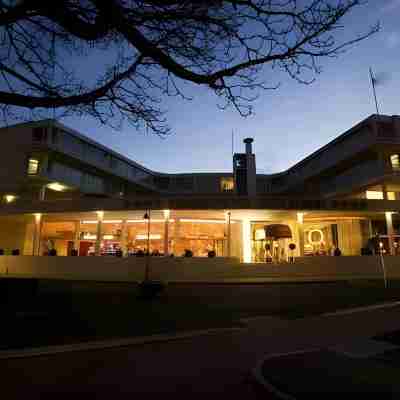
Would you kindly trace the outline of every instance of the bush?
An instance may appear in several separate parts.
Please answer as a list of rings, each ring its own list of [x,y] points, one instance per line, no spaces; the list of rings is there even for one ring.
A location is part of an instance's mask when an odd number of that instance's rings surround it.
[[[213,250],[209,251],[208,252],[208,256],[209,258],[213,258],[216,257],[216,252]]]
[[[184,256],[185,257],[193,257],[193,252],[191,250],[187,249],[185,249]]]

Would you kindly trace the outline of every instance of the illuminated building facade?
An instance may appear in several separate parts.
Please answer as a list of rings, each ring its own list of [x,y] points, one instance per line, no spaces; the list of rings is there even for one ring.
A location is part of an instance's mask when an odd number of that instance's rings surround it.
[[[218,257],[236,257],[245,262],[286,261],[291,257],[323,256],[332,255],[339,249],[342,255],[359,255],[377,251],[380,242],[386,254],[397,254],[400,241],[400,117],[372,115],[286,171],[274,174],[257,174],[251,138],[245,139],[245,152],[233,155],[233,173],[193,173],[169,174],[152,171],[53,120],[47,120],[16,125],[1,129],[3,143],[0,160],[0,247],[6,255],[17,249],[24,255],[44,255],[55,249],[58,255],[131,255],[147,251],[160,256],[174,255],[180,256],[189,251],[196,257],[206,257],[214,253]]]

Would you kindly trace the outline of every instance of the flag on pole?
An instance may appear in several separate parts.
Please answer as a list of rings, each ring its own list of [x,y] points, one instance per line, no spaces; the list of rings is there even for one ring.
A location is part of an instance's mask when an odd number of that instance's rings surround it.
[[[374,98],[375,102],[376,112],[379,117],[380,114],[379,109],[376,92],[376,85],[378,82],[378,81],[372,70],[371,66],[369,69],[371,82],[373,91]]]

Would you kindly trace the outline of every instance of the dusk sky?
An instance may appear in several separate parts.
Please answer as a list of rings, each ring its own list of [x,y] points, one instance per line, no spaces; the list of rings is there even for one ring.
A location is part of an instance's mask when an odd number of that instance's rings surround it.
[[[348,39],[355,34],[364,32],[377,21],[381,21],[381,32],[351,48],[337,59],[320,59],[323,71],[312,85],[303,86],[276,72],[267,77],[270,84],[281,83],[281,87],[275,91],[261,91],[259,99],[254,104],[254,115],[244,119],[233,110],[220,111],[217,106],[219,100],[211,91],[188,84],[184,85],[186,95],[193,97],[190,102],[174,98],[165,98],[164,108],[169,109],[166,115],[173,134],[163,139],[154,135],[137,132],[126,123],[121,131],[115,131],[90,118],[65,118],[62,122],[151,169],[163,172],[194,172],[231,171],[231,131],[235,132],[235,151],[240,152],[244,150],[243,137],[254,137],[258,173],[278,172],[289,167],[371,114],[375,112],[368,69],[371,65],[377,74],[384,73],[388,76],[384,85],[377,87],[382,114],[399,114],[400,50],[400,0],[373,0],[365,7],[358,8],[344,20],[346,35]],[[88,62],[83,68],[94,68]]]

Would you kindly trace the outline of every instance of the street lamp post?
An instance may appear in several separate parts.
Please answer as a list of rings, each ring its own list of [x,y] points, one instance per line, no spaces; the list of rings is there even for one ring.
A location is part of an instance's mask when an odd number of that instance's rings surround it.
[[[158,294],[164,290],[165,285],[160,281],[150,280],[150,231],[151,215],[151,211],[149,210],[144,214],[144,219],[148,221],[147,228],[147,249],[145,269],[145,278],[143,282],[139,285],[140,293],[140,298],[148,299],[152,299],[158,295]]]

